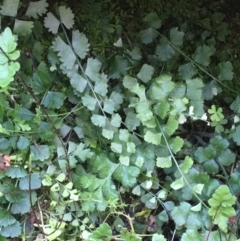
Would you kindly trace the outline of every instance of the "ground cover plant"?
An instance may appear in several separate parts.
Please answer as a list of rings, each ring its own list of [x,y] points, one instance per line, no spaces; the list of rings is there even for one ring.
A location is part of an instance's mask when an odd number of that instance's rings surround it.
[[[109,240],[196,241],[240,240],[239,227],[239,185],[240,171],[238,149],[240,145],[240,90],[238,82],[238,34],[236,21],[240,19],[234,11],[230,11],[232,2],[166,1],[160,3],[141,1],[50,1],[43,0],[37,1],[4,0],[1,5],[0,64],[0,183],[0,240],[84,240],[88,241]]]

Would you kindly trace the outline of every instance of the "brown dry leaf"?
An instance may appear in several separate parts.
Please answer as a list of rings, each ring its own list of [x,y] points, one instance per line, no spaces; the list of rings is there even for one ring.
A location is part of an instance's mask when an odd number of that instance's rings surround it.
[[[150,215],[149,218],[148,227],[148,231],[151,232],[155,232],[157,229],[156,217],[154,215]]]
[[[40,241],[44,240],[44,238],[43,234],[39,233],[36,238],[36,240],[40,240],[38,241],[42,240]]]
[[[34,226],[36,219],[36,217],[33,211],[32,213],[31,211],[30,215],[30,219],[29,217],[30,223],[31,228],[33,228],[33,224]]]
[[[0,156],[0,170],[1,170],[5,171],[9,166],[10,168],[11,162],[11,157],[9,155],[3,154]]]
[[[235,216],[231,216],[233,217],[230,217],[228,222],[232,225],[236,225],[237,223],[237,218]]]

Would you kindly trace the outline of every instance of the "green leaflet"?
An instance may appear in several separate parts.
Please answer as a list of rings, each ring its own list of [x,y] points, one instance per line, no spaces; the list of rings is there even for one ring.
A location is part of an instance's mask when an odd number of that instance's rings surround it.
[[[7,16],[15,17],[17,14],[17,12],[19,4],[19,0],[4,0],[3,3],[3,5],[1,7],[1,14]]]
[[[129,66],[129,61],[123,57],[116,55],[114,59],[110,66],[109,71],[109,78],[116,79],[117,79],[126,74],[127,73],[127,69]]]
[[[196,158],[196,160],[200,163],[204,163],[204,169],[207,171],[216,172],[218,169],[218,164],[225,166],[231,165],[235,160],[235,155],[228,149],[227,149],[229,144],[227,140],[224,139],[220,136],[215,136],[217,137],[210,139],[210,143],[207,147],[203,148],[201,147],[196,150],[194,154]]]
[[[138,102],[136,106],[136,110],[138,114],[135,116],[145,125],[147,126],[152,123],[150,122],[149,121],[153,118],[153,114],[151,110],[151,103],[148,101],[140,101],[142,102]]]
[[[23,107],[20,107],[18,113],[21,118],[27,121],[31,121],[33,119],[34,115],[32,112],[27,109]]]
[[[184,160],[179,166],[181,170],[185,173],[188,173],[189,169],[191,168],[193,164],[193,160],[188,156],[186,156]]]
[[[53,49],[58,52],[58,56],[60,57],[60,61],[62,62],[62,66],[61,67],[62,69],[66,68],[67,70],[71,70],[74,66],[76,60],[76,56],[73,51],[71,47],[68,45],[58,36],[53,43]]]
[[[202,81],[200,78],[196,78],[194,79],[188,79],[186,80],[187,90],[186,97],[190,99],[190,106],[193,106],[194,108],[194,115],[200,117],[204,114],[203,106],[202,93],[203,82]]]
[[[128,75],[125,75],[123,79],[123,86],[128,89],[130,89],[133,85],[137,84],[137,79],[132,77]]]
[[[77,30],[72,32],[72,45],[76,54],[82,59],[84,59],[86,56],[89,49],[90,43],[89,45],[88,40],[85,34],[81,33]],[[79,44],[80,43],[82,44]]]
[[[73,28],[72,27],[74,23],[74,14],[73,14],[71,9],[69,8],[64,7],[66,6],[60,6],[59,9],[59,16],[60,14],[61,23],[63,23],[67,29]]]
[[[211,119],[213,121],[217,121],[217,122],[224,118],[223,114],[222,113],[222,108],[218,108],[216,111],[216,107],[217,106],[213,105],[212,104],[211,109],[208,110],[208,113],[211,114],[210,120]]]
[[[107,240],[111,240],[110,239],[112,232],[110,226],[106,223],[101,224],[94,232],[93,230],[93,232],[89,237],[87,240],[87,241],[96,240],[102,240],[107,238]]]
[[[3,151],[9,148],[10,147],[10,143],[8,139],[4,138],[0,138],[0,150]]]
[[[190,213],[190,211],[191,205],[189,203],[183,202],[178,206],[174,207],[174,208],[171,213],[172,216],[176,224],[176,225],[181,226],[185,224],[186,224],[187,218]]]
[[[153,234],[152,239],[152,241],[167,241],[162,234]]]
[[[188,63],[184,64],[180,66],[179,67],[178,71],[180,76],[183,80],[190,79],[197,73],[197,70],[195,66],[191,63]]]
[[[145,83],[147,83],[151,78],[154,72],[154,68],[150,65],[146,64],[144,64],[141,69],[137,75],[137,77],[143,81]]]
[[[235,196],[238,192],[240,185],[239,181],[240,175],[238,172],[235,172],[231,174],[231,177],[229,181],[229,185],[231,188],[231,190]]]
[[[172,183],[171,183],[170,187],[171,185],[171,189],[172,188],[175,190],[181,189],[184,185],[184,180],[182,176],[181,178],[180,178],[176,180]]]
[[[83,192],[81,198],[90,198],[97,201],[88,202],[84,202],[84,210],[92,212],[96,207],[100,211],[105,210],[107,206],[108,200],[118,199],[118,195],[116,187],[112,180],[113,177],[127,187],[132,187],[136,182],[136,178],[139,174],[139,170],[137,167],[120,165],[112,162],[105,155],[101,154],[99,156],[94,156],[87,162],[88,168],[89,173],[95,172],[97,171],[97,175],[88,174],[83,172],[83,170],[80,170],[76,173],[80,178],[81,187],[80,188]]]
[[[122,119],[120,115],[118,114],[113,114],[111,120],[111,125],[118,128],[121,126],[121,121]]]
[[[178,124],[179,124],[178,122],[173,116],[169,116],[168,120],[166,124],[163,129],[169,137],[170,136],[178,129]]]
[[[116,112],[117,111],[118,111],[120,107],[123,102],[124,97],[122,93],[116,91],[112,91],[110,96],[109,98],[113,100],[115,104],[114,108]]]
[[[205,66],[208,66],[210,62],[210,57],[212,54],[212,52],[210,47],[206,45],[204,45],[197,47],[197,48],[195,52],[195,56],[194,59],[196,62]]]
[[[206,148],[201,147],[197,149],[195,153],[195,157],[196,157],[198,162],[201,163],[202,163],[215,157],[216,153],[216,151],[214,147],[210,146],[209,146]]]
[[[93,114],[91,118],[92,123],[97,126],[102,127],[104,127],[106,123],[106,116],[99,115],[97,114]]]
[[[40,42],[36,42],[34,45],[33,50],[33,54],[39,62],[41,62],[44,49],[44,48],[41,44]]]
[[[59,12],[61,23],[63,23],[66,28],[68,29],[72,28],[72,27],[74,23],[74,15],[71,10],[70,8],[66,8],[65,6],[60,6],[58,10],[59,10]],[[55,34],[59,31],[58,30],[60,22],[50,11],[45,18],[44,21],[44,23],[45,27],[49,29],[49,31]]]
[[[149,143],[156,144],[154,145],[159,145],[161,141],[162,134],[160,133],[154,133],[150,131],[147,131],[145,135],[144,136],[144,140]]]
[[[174,88],[175,87],[175,83],[172,82],[172,76],[170,75],[162,75],[158,77],[157,77],[155,81],[156,82],[151,85],[150,95],[152,100],[164,100],[168,95]]]
[[[87,80],[80,75],[76,73],[74,74],[73,75],[70,80],[72,87],[81,93],[84,91],[87,85]]]
[[[139,168],[134,166],[130,166],[120,165],[113,174],[116,179],[117,180],[123,184],[123,186],[128,187],[132,187],[135,183],[136,185],[138,175],[140,174]]]
[[[94,91],[102,96],[106,96],[106,95],[108,91],[108,83],[107,85],[108,79],[106,75],[102,73],[102,74],[99,75],[95,85],[94,87]]]
[[[17,62],[13,62],[18,59],[20,55],[20,53],[16,48],[17,44],[10,28],[6,28],[0,35],[0,45],[1,49],[0,54],[0,87],[4,88],[6,87],[13,81],[15,73],[20,69],[20,64]]]
[[[100,61],[96,59],[90,58],[88,58],[85,73],[91,80],[95,82],[98,81],[99,76],[99,72],[101,68],[101,64],[102,65]]]
[[[19,35],[29,35],[32,31],[32,29],[34,26],[32,21],[28,21],[18,20],[16,18],[14,26],[14,33],[18,34]]]
[[[150,13],[143,18],[144,22],[148,23],[150,27],[156,28],[157,29],[161,27],[161,20],[160,20],[158,15],[154,12],[152,12]]]
[[[219,63],[218,65],[219,73],[218,78],[220,81],[227,80],[229,81],[233,79],[233,67],[231,62],[230,61],[226,61],[226,62]]]
[[[183,146],[184,142],[182,138],[178,136],[170,139],[169,140],[169,144],[174,154],[175,154],[180,151]]]
[[[120,153],[122,152],[122,145],[121,144],[112,142],[111,145],[111,149],[113,152]]]
[[[5,237],[18,237],[21,233],[22,229],[19,222],[17,221],[12,224],[6,227],[3,227],[0,232],[1,235]]]
[[[50,5],[45,1],[47,0],[41,0],[37,2],[30,2],[26,13],[25,12],[26,16],[27,16],[31,17],[36,18],[38,17],[39,16],[37,15],[42,16],[42,14],[46,13],[47,9],[47,7]]]
[[[25,193],[21,199],[21,200],[17,202],[12,204],[11,208],[11,212],[14,214],[23,214],[27,213],[31,210],[31,206],[29,194]],[[32,204],[34,204],[35,203],[37,199],[36,197],[36,193],[34,192],[30,195],[32,195]]]
[[[41,187],[41,182],[40,177],[38,173],[33,173],[30,178],[28,174],[27,176],[26,176],[20,179],[19,186],[20,189],[23,190],[30,190],[30,189],[32,190],[37,189]],[[29,180],[30,179],[30,182]]]
[[[169,43],[162,43],[161,45],[157,45],[156,50],[156,54],[161,61],[166,61],[170,59],[175,55],[175,51]]]
[[[213,217],[213,223],[219,225],[219,226],[222,231],[226,233],[227,232],[227,228],[228,218],[235,215],[235,211],[232,205],[234,205],[236,201],[236,197],[231,194],[228,187],[226,185],[222,185],[216,190],[211,199],[208,200],[208,202],[211,207],[208,212],[209,215]]]
[[[136,129],[140,124],[140,123],[139,119],[137,119],[135,114],[131,111],[130,110],[127,114],[125,121],[126,122],[124,122],[127,127],[129,131],[132,131]]]
[[[177,46],[181,46],[183,42],[184,32],[178,31],[178,28],[172,28],[170,31],[170,39],[171,43]]]
[[[182,237],[182,241],[190,241],[194,240],[198,241],[202,241],[202,235],[197,231],[199,230],[190,230],[192,229],[188,230],[187,229],[186,233],[184,233]]]
[[[46,63],[42,62],[41,62],[38,67],[36,71],[33,76],[32,87],[34,92],[37,94],[47,91],[50,86],[52,83],[52,79],[49,71],[46,65]]]
[[[45,97],[42,102],[45,107],[52,109],[60,109],[60,108],[63,104],[65,98],[66,98],[64,94],[60,92],[56,92],[48,91]]]
[[[172,163],[171,156],[167,156],[169,157],[157,157],[156,166],[162,168],[168,168],[172,166]]]
[[[27,176],[27,171],[24,169],[20,167],[11,167],[7,169],[6,174],[8,176],[12,178],[21,178]]]
[[[235,111],[233,112],[235,113],[239,113],[240,111],[240,98],[238,95],[235,100],[234,100],[230,106],[231,110]]]
[[[168,112],[169,112],[170,108],[170,106],[169,101],[164,101],[164,100],[155,105],[154,110],[157,115],[163,119],[166,117]]]
[[[60,22],[51,12],[48,12],[47,15],[44,20],[44,25],[48,30],[49,28],[49,32],[53,32],[51,33],[56,34],[58,31],[59,26]]]
[[[23,150],[27,148],[28,146],[29,148],[30,142],[27,138],[26,138],[22,136],[21,135],[17,143],[17,147],[19,150]]]
[[[131,177],[136,177],[139,173],[138,169],[137,167],[135,171],[135,168],[131,167],[132,166],[126,167],[125,167],[121,165],[112,163],[111,161],[104,156],[102,155],[101,155],[89,164],[91,165],[90,166],[91,170],[98,170],[98,173],[99,177],[104,178],[109,177],[107,178],[111,178],[111,174],[114,174],[117,178],[118,180],[122,182],[130,183],[132,182]],[[133,168],[132,172],[131,170]],[[120,177],[119,175],[120,173]]]
[[[156,197],[149,193],[146,194],[141,196],[141,201],[145,204],[147,208],[151,209],[155,209],[157,206],[157,201]]]
[[[240,146],[240,126],[238,126],[233,134],[233,140],[235,141],[238,146]]]
[[[216,95],[220,93],[221,93],[222,89],[219,85],[217,85],[215,81],[212,81],[210,82],[203,87],[203,99],[206,100],[210,100]]]
[[[142,43],[147,44],[151,43],[158,35],[158,32],[153,28],[147,28],[149,29],[141,30],[139,34],[139,35],[141,39]]]
[[[80,183],[82,186],[83,190],[88,191],[90,196],[97,201],[95,204],[97,209],[102,211],[106,209],[108,199],[118,199],[118,195],[116,191],[116,189],[113,183],[110,178],[106,177],[107,178],[100,179],[90,174],[91,175],[86,175],[80,178]],[[85,203],[85,208],[87,208],[88,203]]]
[[[124,240],[139,241],[142,239],[139,237],[137,237],[137,235],[132,233],[132,232],[127,231],[126,229],[122,229],[121,232],[120,237],[124,239]]]
[[[151,12],[146,16],[145,17],[143,20],[148,24],[149,28],[145,29],[140,31],[139,35],[141,39],[142,43],[147,44],[151,43],[159,34],[156,30],[157,29],[161,27],[161,21],[158,16],[155,12]]]
[[[16,220],[9,212],[5,210],[1,210],[0,213],[0,226],[2,227],[6,227],[15,223],[16,221]]]
[[[113,114],[114,112],[115,107],[115,103],[112,99],[108,99],[106,98],[104,102],[103,108],[104,112],[108,113],[109,114]]]
[[[86,95],[82,97],[82,101],[83,105],[89,109],[90,111],[94,111],[95,107],[96,109],[97,100],[91,96],[87,94]]]
[[[142,56],[141,51],[139,47],[135,47],[131,50],[127,50],[127,52],[130,56],[131,58],[129,59],[130,63],[134,66],[138,64],[138,63],[142,58]]]
[[[185,238],[192,235],[197,235],[197,236],[199,240],[199,236],[193,231],[196,230],[197,231],[201,226],[202,225],[200,219],[201,221],[201,214],[197,212],[195,212],[191,210],[191,206],[189,203],[185,202],[181,202],[179,206],[174,207],[171,213],[173,219],[177,226],[184,226],[188,228],[187,230],[191,231],[185,237]]]

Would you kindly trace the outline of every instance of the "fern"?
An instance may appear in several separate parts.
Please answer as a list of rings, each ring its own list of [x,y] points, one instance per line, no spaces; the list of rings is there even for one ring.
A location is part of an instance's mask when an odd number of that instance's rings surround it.
[[[81,198],[84,211],[92,212],[96,209],[99,211],[104,211],[107,207],[110,200],[119,200],[119,195],[116,184],[112,180],[116,180],[124,186],[127,187],[132,187],[136,182],[136,178],[139,174],[139,168],[132,166],[126,166],[121,164],[117,164],[111,161],[105,154],[96,155],[92,156],[90,161],[89,159],[87,163],[88,169],[87,174],[83,169],[79,167],[77,171],[74,176],[75,183],[80,181],[80,190],[82,190]],[[91,173],[97,173],[94,175]],[[79,186],[79,184],[75,185]]]
[[[221,239],[224,232],[228,240],[236,240],[235,234],[230,234],[227,224],[229,217],[235,229],[234,219],[236,199],[222,183],[228,180],[236,196],[238,191],[239,166],[234,164],[236,157],[233,150],[239,143],[239,97],[235,100],[229,109],[222,103],[223,108],[208,108],[209,102],[224,89],[228,90],[234,75],[233,67],[237,64],[229,62],[229,52],[220,49],[227,33],[223,14],[215,13],[205,19],[199,18],[202,4],[197,4],[197,11],[188,12],[189,6],[187,0],[176,9],[173,3],[167,3],[165,15],[153,12],[146,15],[141,23],[124,11],[120,5],[107,1],[98,4],[93,1],[70,2],[52,6],[45,0],[26,3],[18,1],[3,1],[1,7],[1,23],[3,31],[0,35],[0,103],[0,150],[2,154],[0,160],[0,237],[30,239],[35,235],[37,239],[60,240],[74,240],[80,237],[84,240],[116,239],[137,240],[166,240],[164,227],[171,218],[177,229],[172,233],[182,240]],[[45,237],[41,237],[31,211],[39,211]],[[174,17],[176,26],[170,27],[165,22],[168,17]],[[125,213],[131,211],[135,211],[135,221]],[[221,232],[212,231],[213,224],[217,224]],[[139,12],[142,17],[141,8],[146,5],[140,1]],[[188,19],[198,19],[197,25],[192,23]],[[144,234],[153,230],[152,238]],[[236,115],[228,119],[232,110]],[[214,134],[212,128],[208,128],[209,122],[215,129]],[[144,204],[144,210],[136,210]],[[233,176],[229,180],[229,169]],[[178,15],[183,8],[184,14]],[[133,2],[125,1],[131,6]]]
[[[227,228],[228,220],[230,217],[235,215],[236,213],[233,207],[231,207],[235,204],[236,200],[236,197],[231,194],[228,187],[225,185],[221,185],[215,192],[212,197],[208,202],[211,207],[208,211],[209,215],[213,217],[213,222],[219,226],[222,231],[227,232]]]

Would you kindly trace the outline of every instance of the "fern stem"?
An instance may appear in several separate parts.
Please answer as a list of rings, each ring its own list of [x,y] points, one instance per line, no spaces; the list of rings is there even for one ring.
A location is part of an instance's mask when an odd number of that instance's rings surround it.
[[[221,85],[225,87],[227,89],[236,94],[238,94],[238,92],[234,90],[220,81],[215,77],[207,71],[193,60],[189,57],[183,52],[178,48],[170,42],[171,46],[181,54],[194,65],[198,68],[203,72],[206,74]]]
[[[219,205],[216,211],[212,220],[210,228],[209,228],[207,237],[205,241],[208,241],[209,240],[210,234],[212,230],[214,223],[214,221],[216,217],[219,207]]]
[[[193,195],[198,199],[200,203],[208,209],[208,207],[194,191],[193,191],[191,186],[190,185],[190,184],[186,178],[184,174],[178,164],[173,153],[165,135],[157,118],[156,117],[156,121],[161,132],[165,141],[166,145],[171,156],[172,157],[177,168],[187,185],[190,189],[191,190],[192,190]]]
[[[47,120],[51,126],[54,132],[58,138],[63,148],[64,152],[65,155],[67,160],[68,166],[68,170],[70,169],[69,166],[69,160],[67,151],[64,143],[58,131],[53,123],[50,118],[48,114],[45,109],[40,103],[33,92],[29,87],[25,81],[17,71],[17,75],[19,79],[21,82],[25,87],[36,103],[40,109],[41,109],[45,116]]]
[[[168,43],[177,51],[199,69],[210,77],[221,85],[225,87],[227,89],[236,94],[238,94],[238,92],[234,90],[220,81],[215,77],[212,75],[202,67],[198,64],[192,59],[189,57],[182,51],[177,47],[170,41],[167,38]],[[164,36],[159,32],[158,32],[161,37],[166,37]]]
[[[62,22],[61,25],[63,30],[68,43],[68,44],[71,48],[76,57],[77,62],[80,69],[84,77],[87,81],[88,82],[88,86],[89,86],[95,98],[96,99],[100,109],[101,109],[102,113],[105,117],[107,121],[109,121],[103,109],[98,97],[95,92],[91,83],[88,77],[85,73],[83,68],[79,60],[77,55],[76,55],[72,46],[69,39],[65,29],[63,25],[62,26]]]

